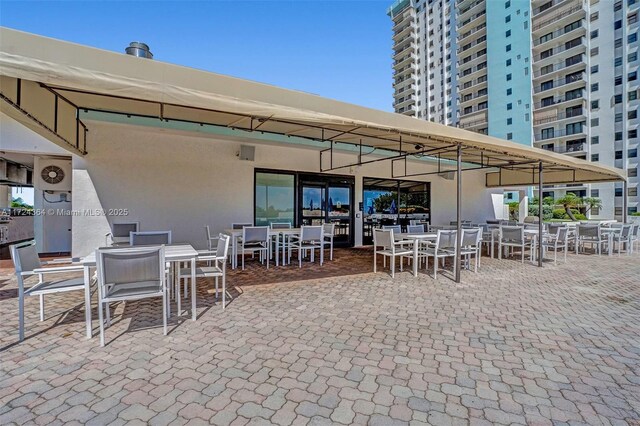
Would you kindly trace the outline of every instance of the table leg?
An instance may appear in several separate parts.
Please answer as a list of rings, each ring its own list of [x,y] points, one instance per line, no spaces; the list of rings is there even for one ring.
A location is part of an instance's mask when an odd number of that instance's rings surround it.
[[[196,265],[196,261],[195,257],[191,259],[191,286],[192,308],[192,320],[195,321],[197,317],[196,312],[196,269],[195,271]]]
[[[417,277],[418,273],[418,250],[419,240],[414,240],[413,255],[413,273],[414,277]]]
[[[86,336],[89,340],[92,336],[92,323],[91,300],[91,291],[90,284],[91,286],[90,268],[87,264],[84,267],[84,276],[85,310]]]

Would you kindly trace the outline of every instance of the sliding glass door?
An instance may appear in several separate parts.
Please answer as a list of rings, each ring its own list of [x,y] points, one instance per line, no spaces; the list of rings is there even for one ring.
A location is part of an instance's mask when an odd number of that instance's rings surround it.
[[[255,177],[255,224],[258,226],[267,226],[273,222],[288,222],[294,225],[295,200],[295,174],[264,172],[256,172]]]

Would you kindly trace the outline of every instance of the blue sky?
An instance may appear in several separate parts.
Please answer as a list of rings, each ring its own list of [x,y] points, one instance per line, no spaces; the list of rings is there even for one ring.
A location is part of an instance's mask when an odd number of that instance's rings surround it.
[[[123,52],[130,41],[143,41],[150,45],[155,59],[299,90],[387,111],[392,110],[391,63],[391,23],[385,12],[391,1],[306,1],[302,0],[276,1],[91,1],[14,1],[0,0],[0,24],[7,27],[114,51]]]

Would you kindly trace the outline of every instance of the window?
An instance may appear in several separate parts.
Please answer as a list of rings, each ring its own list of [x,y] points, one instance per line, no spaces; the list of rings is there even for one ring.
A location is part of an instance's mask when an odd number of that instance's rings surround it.
[[[507,110],[512,110],[512,103],[508,103],[507,106]]]
[[[637,80],[637,71],[633,71],[633,72],[628,73],[627,80],[629,81],[633,81]]]
[[[637,98],[637,91],[632,91],[628,93],[628,100],[631,101],[636,100]]]
[[[622,1],[617,1],[614,5],[614,12],[617,11],[621,10],[622,8]]]
[[[637,12],[632,14],[627,17],[627,22],[629,26],[638,22],[638,14]]]
[[[511,1],[509,0],[505,2],[505,8],[509,8],[511,4]]]
[[[617,67],[622,65],[622,58],[620,57],[616,57],[614,60],[614,66]]]
[[[507,118],[507,125],[512,125],[512,118]]]
[[[541,44],[553,39],[553,33],[551,32],[539,37],[539,44]]]
[[[637,41],[637,37],[638,35],[637,33],[633,33],[629,35],[628,34],[627,40],[628,38],[628,43],[633,43]]]
[[[505,37],[507,37],[507,38],[511,36],[511,31],[510,29],[505,32]]]
[[[567,92],[565,92],[565,98],[566,100],[570,100],[580,98],[582,97],[582,90],[580,87],[579,89],[575,89]]]
[[[541,99],[541,106],[544,107],[549,106],[554,104],[554,98],[552,97],[548,97]]]
[[[617,160],[621,160],[623,157],[623,152],[621,151],[615,151],[615,159]]]
[[[599,136],[592,136],[591,139],[591,144],[594,145],[599,144]]]
[[[509,15],[508,14],[505,18],[505,23],[509,23],[511,20],[511,16]]]
[[[580,133],[582,132],[583,124],[582,122],[578,122],[576,123],[571,123],[567,124],[565,128],[566,132],[566,135],[570,135]]]
[[[614,140],[617,141],[621,141],[622,139],[622,132],[615,132],[614,135]]]
[[[590,49],[590,56],[592,57],[598,55],[599,51],[599,48],[597,47]]]
[[[506,66],[511,66],[512,62],[512,61],[511,59],[507,59],[506,62]]]
[[[638,169],[636,168],[630,168],[632,169],[628,169],[628,176],[631,177],[637,177],[638,175]]]
[[[615,207],[614,212],[615,215],[620,216],[622,215],[622,208],[620,207]]]
[[[579,38],[575,38],[575,39],[568,41],[565,44],[565,49],[567,50],[580,45],[581,43],[581,39]]]
[[[591,157],[591,161],[594,162],[598,162],[599,160],[599,154],[592,154]]]
[[[637,109],[628,112],[628,118],[629,120],[636,119],[638,115],[637,114]]]
[[[635,148],[633,149],[629,149],[628,152],[628,158],[636,158],[638,155],[637,149]]]
[[[595,66],[591,66],[591,74],[594,74],[598,72],[599,70],[599,66],[597,65],[593,65]]]
[[[553,49],[549,49],[542,52],[541,51],[540,57],[541,59],[545,59],[552,56],[553,52]]]
[[[599,109],[599,100],[594,100],[592,101],[591,102],[591,108],[592,110],[596,110]]]
[[[488,107],[488,103],[486,101],[484,102],[479,103],[477,108],[479,109],[477,110],[483,110],[487,108]]]
[[[614,95],[614,103],[617,104],[618,104],[622,103],[622,95],[620,94],[616,95]]]
[[[614,84],[617,86],[622,84],[622,76],[616,76],[614,80]]]
[[[621,122],[623,118],[623,114],[621,113],[616,113],[615,116],[615,122]]]
[[[271,222],[288,221],[294,224],[294,201],[295,197],[294,178],[294,174],[256,172],[255,177],[255,222],[257,226],[268,226]]]
[[[638,194],[638,188],[636,187],[632,187],[628,188],[628,196],[633,197],[637,196]]]
[[[629,53],[627,59],[628,62],[635,62],[637,59],[637,52],[632,52],[634,53]]]
[[[512,74],[510,73],[506,75],[506,79],[507,81],[511,81],[512,77]]]
[[[595,83],[591,84],[591,92],[595,92],[599,90],[599,83]]]
[[[621,188],[615,188],[615,196],[618,197],[622,197],[623,195],[623,189]]]
[[[512,140],[513,138],[513,134],[511,133],[507,133],[506,138],[508,140]]]
[[[597,189],[592,189],[591,192],[591,197],[596,198],[600,197],[599,196],[599,190]]]
[[[620,20],[616,20],[614,23],[614,30],[620,29],[622,26],[622,21]]]
[[[590,39],[594,39],[598,37],[599,32],[598,30],[594,30],[590,32]]]
[[[554,137],[554,128],[546,128],[541,130],[541,139],[549,139]]]
[[[591,13],[590,18],[590,22],[596,21],[597,20],[599,16],[599,12],[593,12],[595,13]]]
[[[637,129],[630,129],[632,130],[628,130],[628,138],[631,139],[637,138]]]
[[[590,122],[591,127],[595,127],[599,126],[599,118],[592,118]]]
[[[549,89],[553,88],[554,84],[553,85],[553,80],[549,80],[541,83],[540,88],[541,91],[549,90]]]
[[[506,92],[508,96],[509,95],[512,95],[512,89],[510,88],[508,88]]]

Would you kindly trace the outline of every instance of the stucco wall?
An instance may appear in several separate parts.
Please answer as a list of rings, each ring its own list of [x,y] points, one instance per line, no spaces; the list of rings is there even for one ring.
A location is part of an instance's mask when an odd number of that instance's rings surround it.
[[[94,216],[86,214],[73,217],[73,256],[82,256],[104,243],[104,236],[109,230],[109,221],[139,221],[142,230],[160,230],[171,229],[174,241],[191,243],[200,248],[205,246],[204,225],[209,225],[215,233],[229,227],[231,222],[253,221],[253,200],[254,168],[266,168],[315,172],[319,172],[319,153],[314,149],[267,145],[248,140],[226,140],[193,136],[171,131],[92,121],[89,125],[90,131],[89,154],[83,158],[74,158],[73,177],[74,209],[85,212],[100,209],[128,209],[128,216]],[[466,220],[481,221],[493,216],[490,192],[484,188],[484,173],[466,172],[463,177],[464,191],[463,215]],[[432,211],[433,223],[447,223],[455,218],[455,181],[443,179],[435,175],[423,180],[432,182]],[[348,168],[337,172],[356,176],[355,207],[362,199],[362,176],[390,177],[390,162],[380,162],[357,168],[351,172]],[[235,157],[241,143],[256,145],[255,162],[242,161]],[[361,241],[361,219],[356,219],[355,233],[357,246]],[[333,157],[336,163],[353,159],[347,153]]]

